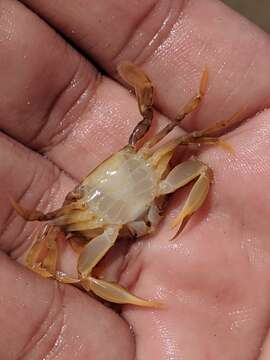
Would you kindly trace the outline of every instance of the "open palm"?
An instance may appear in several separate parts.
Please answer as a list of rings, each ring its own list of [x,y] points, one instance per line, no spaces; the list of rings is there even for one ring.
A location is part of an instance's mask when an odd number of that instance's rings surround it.
[[[268,110],[254,116],[258,111],[266,109],[270,102],[270,82],[268,77],[270,58],[270,44],[268,36],[215,0],[196,1],[128,1],[65,1],[27,0],[21,1],[3,0],[0,4],[0,123],[2,131],[0,135],[0,231],[1,261],[0,284],[0,358],[5,360],[26,359],[157,359],[161,360],[202,359],[268,359],[270,350],[267,334],[270,322],[270,197],[269,193],[270,161],[270,114]],[[42,279],[19,264],[40,226],[35,223],[26,223],[14,213],[9,202],[10,195],[26,207],[47,211],[60,205],[66,193],[100,162],[126,144],[131,130],[140,119],[135,98],[116,80],[115,67],[122,60],[129,60],[140,64],[155,84],[156,123],[163,124],[174,116],[197,89],[202,69],[206,63],[210,73],[209,88],[200,111],[185,123],[187,129],[202,128],[230,115],[245,105],[250,119],[225,136],[236,152],[234,156],[216,147],[202,149],[200,156],[214,170],[214,182],[207,203],[192,219],[181,235],[173,242],[168,241],[172,235],[169,225],[179,210],[185,192],[181,191],[172,198],[166,217],[155,235],[137,242],[124,251],[121,243],[107,261],[106,278],[116,279],[138,296],[162,301],[166,306],[162,309],[145,309],[128,306],[123,307],[121,316],[72,286],[59,286],[56,282]],[[68,270],[75,266],[75,257],[66,251],[61,266]],[[98,67],[109,75],[99,75]]]

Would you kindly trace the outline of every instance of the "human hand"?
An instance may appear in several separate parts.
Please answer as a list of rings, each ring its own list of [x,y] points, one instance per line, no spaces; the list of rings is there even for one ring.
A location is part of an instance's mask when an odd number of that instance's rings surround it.
[[[0,218],[1,271],[0,276],[0,358],[6,360],[23,359],[135,359],[227,359],[267,359],[267,334],[269,323],[269,223],[270,207],[268,198],[270,163],[268,151],[270,140],[269,111],[254,115],[269,106],[270,83],[268,79],[270,48],[268,36],[217,1],[128,2],[66,1],[27,0],[20,2],[5,0],[1,2],[0,33],[0,121],[2,132],[0,138],[1,213]],[[66,193],[94,167],[125,144],[133,127],[140,119],[135,99],[113,79],[116,66],[122,59],[140,63],[155,85],[156,122],[162,123],[175,116],[197,88],[202,69],[206,63],[210,73],[209,87],[201,108],[185,125],[188,129],[201,128],[227,117],[245,105],[251,118],[225,137],[237,153],[233,156],[216,147],[202,149],[200,157],[213,168],[215,180],[205,206],[193,217],[183,233],[174,242],[170,242],[169,226],[183,199],[183,189],[172,199],[166,218],[154,236],[134,243],[126,255],[120,254],[107,269],[108,276],[117,275],[122,283],[137,295],[162,301],[167,307],[160,310],[145,309],[125,306],[120,316],[71,286],[57,286],[55,282],[43,279],[18,264],[36,233],[37,223],[26,223],[14,213],[9,203],[8,194],[12,196],[24,206],[44,210],[55,208],[60,205]],[[98,76],[92,61],[112,76]],[[74,258],[67,254],[62,266],[74,266]],[[259,350],[265,343],[262,355]],[[63,35],[57,35],[53,27]]]

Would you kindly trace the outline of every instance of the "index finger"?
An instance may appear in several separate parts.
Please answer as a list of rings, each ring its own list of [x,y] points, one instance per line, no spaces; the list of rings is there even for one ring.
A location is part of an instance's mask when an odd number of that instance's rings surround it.
[[[60,0],[49,3],[45,0],[22,0],[85,51],[98,63],[111,73],[115,75],[115,67],[121,60],[128,60],[143,64],[144,69],[156,86],[156,94],[155,105],[166,115],[173,118],[193,94],[198,84],[203,67],[207,63],[210,73],[210,85],[197,126],[204,127],[208,122],[213,122],[237,111],[242,105],[247,106],[250,114],[269,105],[270,84],[265,75],[268,71],[270,54],[269,36],[220,2],[214,0],[196,1],[157,1],[151,0],[139,3],[134,0],[127,4],[124,0],[113,2],[88,0],[83,2],[68,2]]]

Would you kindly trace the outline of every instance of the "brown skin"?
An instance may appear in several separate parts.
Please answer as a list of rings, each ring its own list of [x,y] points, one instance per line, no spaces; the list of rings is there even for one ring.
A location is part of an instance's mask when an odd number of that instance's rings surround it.
[[[269,79],[270,45],[268,36],[216,1],[162,2],[147,1],[139,3],[131,1],[127,8],[126,1],[80,1],[76,2],[37,0],[26,0],[29,10],[19,2],[3,0],[1,4],[0,33],[0,124],[4,133],[0,136],[1,269],[0,276],[0,359],[40,359],[49,354],[48,359],[84,359],[88,356],[95,359],[135,359],[147,359],[153,357],[160,359],[258,359],[263,360],[268,356],[260,354],[260,347],[270,341],[267,336],[270,320],[270,264],[269,227],[270,209],[269,193],[270,163],[269,157],[270,133],[270,111],[254,116],[257,111],[269,107],[270,83]],[[115,256],[107,270],[107,277],[120,276],[121,283],[143,297],[159,296],[168,305],[167,309],[152,311],[127,307],[123,309],[122,318],[71,286],[58,286],[52,281],[42,279],[13,260],[21,258],[37,225],[33,223],[27,224],[12,211],[7,194],[12,195],[25,206],[45,210],[56,208],[70,189],[97,164],[126,143],[131,130],[139,119],[136,102],[123,87],[107,77],[98,82],[94,66],[56,34],[48,24],[52,24],[89,57],[111,74],[115,74],[116,64],[124,59],[139,60],[157,88],[155,105],[163,115],[156,118],[164,124],[166,117],[173,118],[196,90],[203,66],[207,64],[210,72],[209,87],[201,111],[189,121],[189,128],[204,127],[233,113],[246,104],[252,118],[226,137],[236,151],[235,157],[215,147],[203,150],[200,158],[214,170],[215,180],[208,203],[194,218],[178,239],[171,244],[169,226],[176,214],[174,210],[182,201],[182,192],[176,195],[164,223],[155,235],[133,245],[126,256]],[[66,251],[62,266],[71,270],[75,263],[71,253]],[[147,46],[170,11],[168,4],[174,8],[151,47]],[[129,325],[134,329],[135,337],[131,336]],[[38,152],[46,153],[48,159],[42,157]],[[136,37],[140,31],[145,35]]]

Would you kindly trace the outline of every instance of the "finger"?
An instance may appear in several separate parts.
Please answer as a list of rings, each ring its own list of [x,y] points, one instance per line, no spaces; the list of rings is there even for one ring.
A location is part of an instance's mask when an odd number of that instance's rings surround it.
[[[1,4],[2,12],[7,15],[0,18],[0,29],[5,34],[11,34],[4,38],[0,51],[0,77],[2,81],[0,85],[0,128],[6,133],[27,145],[44,153],[60,167],[79,179],[87,174],[90,169],[121,146],[127,143],[129,135],[139,118],[138,106],[129,94],[118,85],[104,77],[98,76],[94,67],[71,47],[36,15],[20,3],[4,0]],[[75,159],[77,166],[73,167]],[[28,45],[31,38],[31,46]]]
[[[9,198],[13,198],[27,208],[32,209],[37,207],[45,211],[54,208],[62,202],[67,192],[73,188],[76,183],[65,174],[58,169],[48,160],[17,143],[1,133],[0,136],[0,202],[1,206],[0,223],[0,249],[10,254],[14,258],[20,257],[25,251],[33,240],[36,233],[31,236],[33,232],[37,227],[37,223],[27,223],[15,213]]]
[[[80,291],[70,286],[59,286],[56,282],[43,279],[12,261],[6,256],[0,253],[1,268],[0,277],[1,306],[0,311],[1,326],[0,331],[0,359],[12,360],[20,358],[35,359],[57,359],[61,360],[94,358],[98,360],[106,358],[115,359],[123,358],[128,360],[134,358],[134,350],[132,338],[127,324],[116,314]]]
[[[36,15],[18,1],[2,0],[0,7],[1,14],[0,21],[0,37],[1,41],[0,52],[0,128],[6,133],[32,148],[40,149],[64,138],[69,129],[82,113],[95,87],[96,81],[96,70],[85,59],[69,46],[58,34]]]
[[[115,3],[89,1],[78,4],[74,2],[68,4],[62,0],[49,4],[44,0],[24,0],[24,2],[86,51],[109,71],[114,74],[116,64],[123,59],[143,63],[145,69],[157,88],[156,104],[161,111],[171,117],[175,117],[179,110],[194,93],[198,86],[200,75],[206,63],[210,73],[210,82],[207,94],[197,125],[202,127],[218,118],[226,117],[246,104],[249,113],[268,106],[270,85],[265,75],[268,71],[270,51],[269,36],[220,2],[209,0],[201,2],[195,1],[180,1],[164,2],[148,1],[139,5],[134,1],[127,6],[125,1]],[[117,35],[113,29],[117,29]]]

